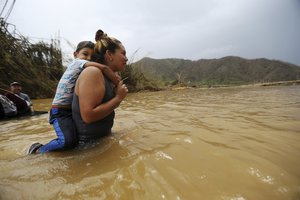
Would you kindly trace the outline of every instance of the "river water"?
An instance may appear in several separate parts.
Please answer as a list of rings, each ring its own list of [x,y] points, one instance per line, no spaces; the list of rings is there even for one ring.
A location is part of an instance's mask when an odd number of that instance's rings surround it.
[[[233,200],[265,200],[300,199],[300,86],[280,86],[278,87],[246,87],[207,89],[190,89],[130,94],[116,111],[116,117],[112,135],[103,139],[96,144],[64,152],[55,152],[42,155],[26,155],[27,148],[34,142],[46,143],[56,135],[47,121],[48,114],[21,119],[0,122],[0,199],[111,199],[159,199],[182,200],[186,199]],[[34,100],[35,110],[49,110],[51,99]]]

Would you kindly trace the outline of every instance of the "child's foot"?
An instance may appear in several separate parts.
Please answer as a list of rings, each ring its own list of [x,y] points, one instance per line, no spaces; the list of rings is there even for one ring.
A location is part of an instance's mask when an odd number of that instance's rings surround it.
[[[35,143],[31,145],[29,149],[28,154],[35,154],[38,150],[39,148],[43,146],[43,145],[39,143]]]

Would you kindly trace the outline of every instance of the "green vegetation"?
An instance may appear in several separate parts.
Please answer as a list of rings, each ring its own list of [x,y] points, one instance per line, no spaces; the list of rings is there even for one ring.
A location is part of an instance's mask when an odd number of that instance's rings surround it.
[[[0,18],[0,41],[1,45],[0,52],[0,88],[8,90],[10,82],[17,81],[23,85],[23,90],[33,98],[46,98],[51,97],[54,95],[57,82],[60,78],[64,70],[62,63],[62,57],[60,49],[57,46],[57,41],[53,40],[51,44],[40,42],[36,44],[31,44],[23,35],[12,36],[7,29],[7,24]]]
[[[126,80],[124,80],[124,82],[127,86],[129,90],[129,92],[136,92],[144,90],[151,91],[156,91],[161,89],[156,83],[156,81],[149,80],[149,78],[146,78],[143,73],[139,70],[137,70],[133,67],[133,63],[132,61],[135,55],[138,50],[136,50],[136,51],[129,60],[127,65],[125,66],[125,70],[121,72],[121,75],[122,79],[126,78]]]
[[[126,64],[125,70],[121,73],[121,77],[126,78],[124,77],[128,77],[124,82],[127,86],[130,92],[137,92],[142,90],[155,91],[159,90],[161,89],[157,83],[157,81],[150,80],[149,78],[146,78],[142,72],[138,70],[134,70],[133,65],[131,64],[127,65]]]

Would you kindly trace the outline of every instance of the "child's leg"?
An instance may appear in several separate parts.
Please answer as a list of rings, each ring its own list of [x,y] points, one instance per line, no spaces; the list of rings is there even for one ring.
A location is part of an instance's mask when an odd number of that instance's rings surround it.
[[[50,112],[50,117],[49,122],[54,125],[53,126],[57,135],[58,138],[53,140],[46,144],[41,147],[38,151],[41,153],[49,152],[50,151],[66,149],[74,147],[77,145],[78,141],[75,127],[73,123],[72,116],[72,112],[71,110],[56,108],[52,108]]]

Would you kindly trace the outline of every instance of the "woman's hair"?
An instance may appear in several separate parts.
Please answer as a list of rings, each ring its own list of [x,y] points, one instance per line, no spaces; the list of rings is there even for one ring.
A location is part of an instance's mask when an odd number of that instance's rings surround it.
[[[113,53],[114,53],[116,49],[120,48],[120,46],[122,43],[118,40],[114,38],[110,37],[105,33],[101,30],[98,30],[96,33],[95,37],[96,45],[95,43],[94,53],[92,59],[92,60],[96,62],[105,64],[105,55],[107,50]]]
[[[76,52],[79,52],[81,49],[86,48],[94,49],[95,45],[93,42],[89,41],[81,41],[77,46],[76,48]]]

